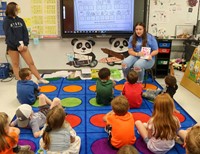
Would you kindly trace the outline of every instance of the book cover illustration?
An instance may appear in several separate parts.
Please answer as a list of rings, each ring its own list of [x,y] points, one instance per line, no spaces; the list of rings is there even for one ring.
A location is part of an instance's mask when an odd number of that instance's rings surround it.
[[[141,53],[142,51],[144,54],[144,56],[139,57],[143,59],[148,59],[151,51],[151,48],[149,47],[142,47],[141,49]]]

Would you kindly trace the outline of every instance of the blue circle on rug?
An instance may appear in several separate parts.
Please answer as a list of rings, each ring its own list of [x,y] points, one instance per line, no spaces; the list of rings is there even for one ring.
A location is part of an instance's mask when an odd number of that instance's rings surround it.
[[[111,149],[113,148],[109,145],[108,140],[107,138],[101,138],[103,139],[96,140],[96,141],[92,143],[91,148],[92,153],[97,154],[116,154],[117,152],[117,150]]]
[[[36,150],[36,145],[33,141],[25,139],[20,139],[18,142],[19,145],[30,145],[31,146],[31,150],[34,151]]]

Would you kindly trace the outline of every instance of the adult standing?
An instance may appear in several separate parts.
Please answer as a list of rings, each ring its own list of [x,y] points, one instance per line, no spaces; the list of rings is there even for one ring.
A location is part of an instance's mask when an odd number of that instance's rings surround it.
[[[145,69],[149,69],[152,68],[155,62],[155,57],[158,53],[158,46],[157,41],[154,36],[146,32],[146,28],[144,23],[138,22],[134,27],[134,32],[132,36],[130,36],[128,44],[128,50],[129,56],[123,60],[122,64],[122,68],[125,78],[126,78],[128,73],[132,67],[137,67],[141,69],[141,82],[143,81],[144,77]],[[141,58],[141,56],[144,56],[144,52],[140,50],[143,48],[141,47],[148,47],[152,50],[150,50],[150,55],[145,59]]]
[[[50,82],[40,77],[40,75],[35,65],[34,64],[32,57],[29,51],[28,46],[29,42],[28,31],[24,22],[23,19],[17,16],[19,12],[20,9],[16,2],[11,2],[9,3],[8,3],[5,14],[6,14],[6,16],[3,23],[3,29],[5,33],[6,39],[5,37],[5,41],[7,45],[7,51],[11,59],[12,63],[13,71],[16,79],[19,80],[20,80],[19,73],[19,55],[21,55],[24,60],[29,67],[31,71],[38,80],[38,83],[42,83],[47,84]]]

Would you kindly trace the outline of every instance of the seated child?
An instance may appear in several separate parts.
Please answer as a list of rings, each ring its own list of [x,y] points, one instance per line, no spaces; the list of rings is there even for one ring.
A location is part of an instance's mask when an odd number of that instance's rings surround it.
[[[165,77],[165,81],[166,87],[162,90],[150,90],[150,89],[143,93],[142,96],[148,99],[153,100],[154,100],[157,95],[161,93],[168,93],[173,99],[174,94],[175,94],[177,89],[178,89],[177,81],[175,77],[171,75],[169,75]]]
[[[165,77],[165,81],[166,87],[162,90],[150,90],[150,89],[143,93],[142,96],[148,99],[153,100],[154,100],[157,95],[161,93],[168,93],[173,99],[174,94],[175,94],[177,89],[178,89],[177,81],[175,77],[171,75],[169,75]]]
[[[32,74],[29,68],[21,68],[19,72],[19,77],[22,79],[17,81],[17,98],[21,104],[26,104],[33,105],[35,102],[38,96],[39,91],[39,87],[36,83],[31,80],[32,78]]]
[[[22,150],[30,150],[30,146],[29,145],[23,146],[19,146],[18,143],[20,131],[19,128],[14,127],[10,127],[9,124],[9,119],[8,115],[4,112],[0,112],[0,133],[1,131],[0,140],[0,154],[13,154],[17,153]]]
[[[139,153],[136,148],[132,145],[126,145],[122,146],[118,151],[117,154],[139,154]]]
[[[175,138],[177,134],[177,132],[180,127],[180,123],[179,119],[175,116],[173,115],[174,107],[174,103],[171,97],[166,93],[163,94],[159,94],[155,99],[154,102],[154,106],[152,116],[148,122],[149,123],[143,123],[139,120],[138,119],[135,123],[136,127],[140,135],[144,140],[147,145],[147,147],[151,152],[156,153],[163,154],[168,152],[168,151],[174,147],[175,143]]]
[[[200,154],[200,126],[198,125],[196,125],[194,126],[188,130],[188,132],[186,133],[184,138],[183,138],[185,142],[184,145],[184,146],[186,150],[186,154]],[[180,136],[180,131],[179,134]],[[182,135],[181,137],[183,137]]]
[[[142,102],[142,85],[141,83],[137,83],[138,78],[138,74],[134,70],[130,70],[128,73],[127,78],[127,82],[124,83],[124,86],[122,91],[122,95],[124,95],[128,100],[130,108],[139,108],[141,106]]]
[[[42,132],[40,129],[42,127],[43,127],[46,121],[46,116],[49,110],[58,105],[62,105],[60,103],[60,99],[58,98],[54,98],[53,102],[49,103],[50,102],[45,100],[50,100],[43,94],[42,93],[39,97],[39,107],[38,105],[39,111],[34,113],[31,106],[27,104],[23,104],[18,107],[16,111],[16,116],[17,118],[11,123],[11,127],[12,126],[18,125],[18,127],[23,128],[31,128],[32,130],[33,135],[35,138],[40,137]]]
[[[111,80],[110,81],[110,76],[111,74],[109,69],[107,68],[104,68],[100,69],[98,73],[99,79],[97,79],[96,86],[96,101],[98,104],[109,105],[110,105],[110,103],[114,97],[114,93],[113,88],[115,84],[115,82]]]
[[[125,145],[130,144],[134,144],[136,140],[135,134],[134,131],[134,120],[133,116],[129,111],[128,113],[129,108],[129,104],[127,99],[126,98],[126,97],[121,95],[116,97],[111,101],[112,111],[111,111],[105,115],[103,119],[106,123],[106,130],[109,134],[109,142],[113,148],[120,148]]]
[[[68,154],[79,154],[81,142],[81,140],[79,136],[77,136],[75,130],[71,127],[70,123],[69,123],[65,120],[66,114],[64,110],[61,106],[56,106],[48,112],[46,120],[46,124],[44,128],[44,132],[42,137],[40,141],[40,146],[48,152],[46,153],[50,152]]]

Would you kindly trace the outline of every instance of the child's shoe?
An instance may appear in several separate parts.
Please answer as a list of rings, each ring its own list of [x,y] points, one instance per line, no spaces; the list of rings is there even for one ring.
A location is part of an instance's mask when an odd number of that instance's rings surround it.
[[[48,84],[49,82],[50,81],[43,79],[45,78],[42,78],[37,81],[39,83]]]

